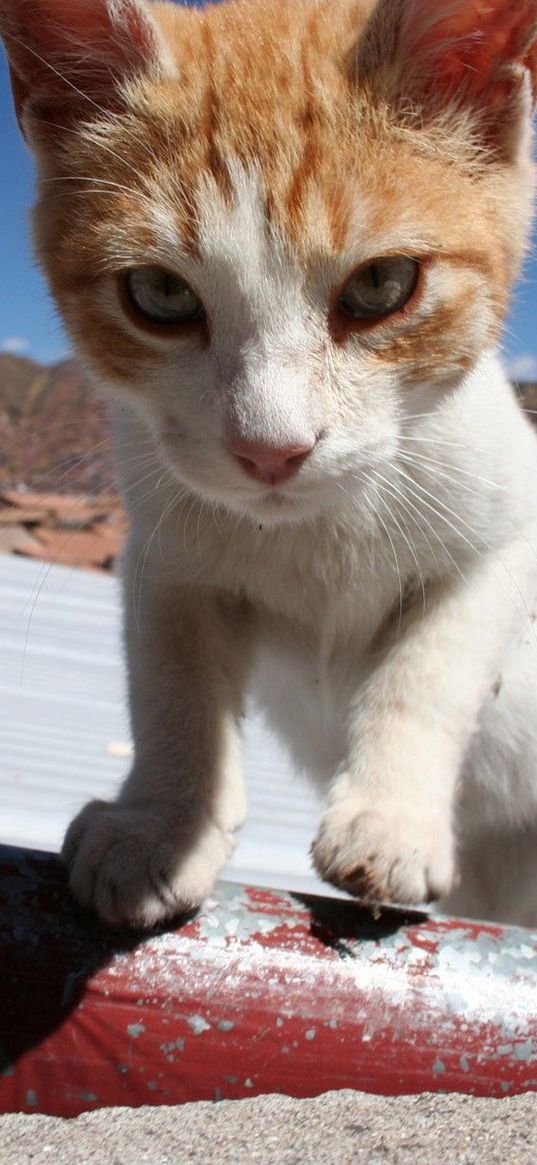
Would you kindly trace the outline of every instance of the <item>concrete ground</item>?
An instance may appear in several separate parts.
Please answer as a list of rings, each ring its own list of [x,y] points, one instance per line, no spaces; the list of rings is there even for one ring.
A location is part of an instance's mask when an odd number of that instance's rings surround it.
[[[0,1118],[0,1165],[187,1165],[364,1165],[534,1165],[537,1160],[537,1100],[534,1094],[499,1100],[483,1099],[457,1095],[425,1095],[393,1098],[341,1090],[308,1101],[273,1095],[238,1101],[190,1103],[180,1107],[156,1107],[103,1109],[82,1115],[71,1121],[38,1115],[8,1115]]]

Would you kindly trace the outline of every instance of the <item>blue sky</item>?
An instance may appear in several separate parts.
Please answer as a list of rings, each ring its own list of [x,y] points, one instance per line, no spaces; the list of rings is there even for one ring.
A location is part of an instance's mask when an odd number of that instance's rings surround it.
[[[13,111],[6,65],[2,54],[0,61],[0,157],[2,161],[0,180],[0,350],[26,354],[45,362],[55,361],[67,353],[69,346],[43,280],[32,258],[29,240],[28,214],[33,198],[33,171],[30,156],[20,136]],[[516,288],[505,337],[504,348],[510,371],[521,379],[537,379],[537,237],[536,230],[531,257],[527,264],[524,278]]]

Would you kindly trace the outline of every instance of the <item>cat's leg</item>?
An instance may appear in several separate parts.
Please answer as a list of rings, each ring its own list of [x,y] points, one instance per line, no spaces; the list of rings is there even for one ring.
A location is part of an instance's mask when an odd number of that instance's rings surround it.
[[[133,767],[116,802],[91,801],[68,828],[62,853],[70,869],[70,885],[76,897],[110,923],[149,926],[198,905],[210,891],[219,872],[234,847],[234,832],[244,822],[246,808],[240,761],[239,722],[250,635],[247,614],[220,600],[160,584],[149,563],[143,586],[143,602],[136,618],[133,608],[133,580],[128,571],[125,586],[126,634],[129,660],[130,702],[135,751]]]
[[[429,597],[426,612],[414,612],[379,653],[365,680],[350,700],[347,756],[330,788],[327,807],[312,849],[314,864],[323,878],[367,900],[418,903],[449,894],[456,876],[453,811],[463,759],[477,724],[480,710],[494,683],[498,664],[517,619],[524,618],[524,592],[530,588],[527,545],[501,556],[506,571],[495,557],[474,570],[468,581]]]
[[[464,762],[461,796],[456,807],[460,885],[437,905],[442,912],[524,926],[537,926],[537,656],[536,609],[533,603],[528,609],[528,618],[522,622],[518,639],[511,643],[490,695],[481,712],[479,733],[473,738]]]

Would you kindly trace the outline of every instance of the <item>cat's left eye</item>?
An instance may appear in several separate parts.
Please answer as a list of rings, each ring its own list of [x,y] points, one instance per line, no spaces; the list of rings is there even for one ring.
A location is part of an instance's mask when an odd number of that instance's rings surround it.
[[[148,266],[130,269],[125,274],[125,285],[129,302],[146,320],[165,327],[206,319],[203,306],[199,298],[183,280],[159,267]]]
[[[404,307],[414,293],[418,282],[420,266],[416,260],[403,256],[389,256],[380,258],[358,270],[348,282],[339,298],[339,305],[345,313],[356,319],[373,320],[389,316]]]

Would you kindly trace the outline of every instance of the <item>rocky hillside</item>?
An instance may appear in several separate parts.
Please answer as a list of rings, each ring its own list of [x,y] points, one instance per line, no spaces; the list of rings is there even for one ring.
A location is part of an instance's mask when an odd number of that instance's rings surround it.
[[[105,408],[84,385],[82,377],[75,364],[67,361],[46,367],[24,357],[0,353],[0,487],[24,486],[65,492],[109,490],[112,480],[112,468]]]
[[[64,362],[51,366],[44,366],[21,356],[0,353],[0,488],[27,486],[35,490],[74,493],[109,492],[113,485],[113,473],[105,406],[85,387],[82,376],[74,363]],[[537,421],[537,384],[518,385],[525,407],[535,411],[532,418]]]

